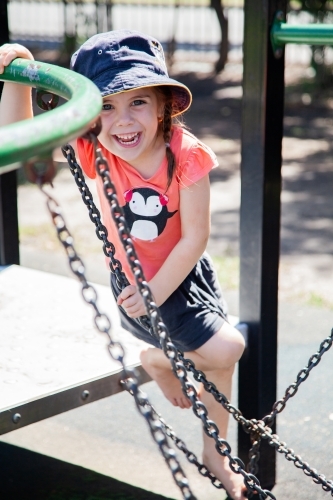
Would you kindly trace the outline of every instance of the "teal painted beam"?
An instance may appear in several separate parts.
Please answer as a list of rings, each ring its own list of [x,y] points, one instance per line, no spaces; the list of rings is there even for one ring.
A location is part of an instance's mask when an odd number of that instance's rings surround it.
[[[284,18],[283,14],[279,12],[276,16],[271,29],[271,40],[274,52],[278,57],[286,43],[304,44],[313,45],[333,45],[333,24],[317,24],[293,25],[283,22]]]

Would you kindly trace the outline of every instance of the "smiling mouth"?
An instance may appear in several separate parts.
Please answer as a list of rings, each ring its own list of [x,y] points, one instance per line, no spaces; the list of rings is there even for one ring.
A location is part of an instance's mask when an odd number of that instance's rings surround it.
[[[132,146],[136,145],[139,141],[141,135],[140,131],[139,133],[128,134],[114,135],[115,138],[118,143],[125,147]]]

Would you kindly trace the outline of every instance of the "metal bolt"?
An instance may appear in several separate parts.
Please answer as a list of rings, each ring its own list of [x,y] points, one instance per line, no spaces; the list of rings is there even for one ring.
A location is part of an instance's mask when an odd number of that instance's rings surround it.
[[[17,413],[15,413],[12,418],[13,423],[17,424],[21,419],[21,414]]]
[[[276,58],[278,59],[282,57],[283,53],[283,49],[281,48],[277,48],[279,49],[276,49],[274,53],[275,57]]]
[[[278,11],[276,15],[276,19],[279,21],[284,21],[284,15],[283,11]]]
[[[84,390],[81,394],[81,396],[82,400],[86,400],[89,396],[90,394],[89,390]]]

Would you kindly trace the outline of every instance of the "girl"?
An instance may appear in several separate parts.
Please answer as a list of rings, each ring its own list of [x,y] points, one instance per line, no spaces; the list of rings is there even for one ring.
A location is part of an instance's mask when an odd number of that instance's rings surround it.
[[[161,45],[157,40],[137,32],[121,30],[94,35],[72,56],[71,69],[91,79],[98,87],[103,97],[103,105],[101,114],[102,128],[98,138],[102,152],[108,161],[112,179],[116,187],[119,201],[123,207],[137,253],[154,298],[175,346],[184,352],[218,389],[230,399],[233,370],[244,349],[243,336],[227,322],[226,310],[210,259],[204,252],[209,235],[210,221],[209,196],[209,171],[218,165],[214,153],[173,119],[191,107],[191,93],[185,85],[169,78]],[[166,397],[173,405],[188,409],[190,404],[157,341],[142,327],[137,318],[146,314],[144,301],[137,289],[116,229],[111,219],[109,205],[103,193],[101,182],[95,171],[93,146],[80,137],[73,145],[85,173],[96,180],[100,198],[103,220],[116,247],[116,254],[130,283],[124,290],[119,291],[111,274],[111,288],[116,298],[123,326],[141,339],[152,345],[141,353],[142,365],[160,387]],[[216,452],[215,442],[204,433],[203,462],[223,483],[230,497],[235,500],[245,500],[246,492],[242,476],[231,471],[227,459]],[[28,87],[5,82],[0,111],[0,126],[32,117],[31,93]],[[207,392],[199,388],[199,396],[207,408],[210,418],[216,422],[222,438],[227,436],[228,414]],[[34,58],[27,49],[17,44],[6,44],[0,48],[0,74],[15,57]]]

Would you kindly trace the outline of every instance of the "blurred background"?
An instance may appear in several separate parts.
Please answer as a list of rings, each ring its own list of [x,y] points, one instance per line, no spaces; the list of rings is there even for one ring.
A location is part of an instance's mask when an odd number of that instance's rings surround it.
[[[24,44],[42,60],[67,65],[71,54],[88,38],[96,33],[113,29],[127,28],[145,32],[159,39],[163,44],[170,69],[177,71],[190,71],[209,72],[214,68],[217,72],[223,69],[227,61],[242,61],[243,23],[243,0],[136,0],[81,1],[62,0],[52,1],[8,0],[9,27],[11,41]],[[289,0],[287,23],[332,22],[332,2],[318,0]],[[317,73],[320,65],[332,63],[332,49],[327,48],[311,50],[311,47],[289,45],[287,49],[287,63],[315,65]]]
[[[212,232],[209,248],[219,267],[223,289],[236,292],[229,300],[233,312],[237,314],[239,215],[240,118],[242,91],[243,0],[202,0],[74,1],[44,1],[8,0],[10,40],[29,46],[36,59],[68,67],[71,55],[85,39],[97,32],[112,29],[127,28],[142,31],[158,38],[163,44],[170,74],[189,86],[194,96],[193,105],[185,117],[186,124],[196,135],[210,145],[218,156],[221,166],[212,173]],[[333,97],[332,88],[333,48],[286,44],[284,133],[280,292],[281,298],[294,298],[310,305],[333,307],[333,302],[330,287],[333,248],[330,162]],[[39,241],[41,219],[24,211],[20,220],[21,262],[32,266],[37,246],[45,258],[35,257],[40,267],[57,269],[54,265],[54,253],[58,246],[48,241]],[[317,0],[291,0],[288,4],[287,23],[333,22],[333,2]],[[70,215],[74,232],[86,251],[88,240],[80,218]],[[89,239],[88,264],[93,250],[96,246]],[[66,189],[72,190],[65,180],[60,196],[65,195]],[[48,253],[52,260],[51,265],[46,262]],[[24,182],[24,175],[20,172],[20,180]],[[99,275],[91,277],[103,281]]]
[[[243,0],[201,0],[43,1],[9,0],[8,5],[10,40],[29,46],[36,59],[68,67],[70,56],[83,41],[97,32],[125,28],[143,31],[159,39],[163,44],[170,74],[188,85],[194,95],[193,105],[184,118],[189,129],[217,153],[220,166],[211,173],[212,230],[208,248],[215,262],[231,314],[238,316],[239,258],[240,155],[243,55]],[[332,135],[333,126],[332,48],[287,44],[286,49],[285,88],[285,107],[282,175],[281,254],[279,276],[279,395],[283,394],[286,386],[294,380],[296,371],[306,364],[308,358],[317,348],[319,341],[328,335],[333,324],[333,202]],[[3,436],[2,441],[80,465],[160,494],[178,498],[176,489],[169,481],[169,473],[160,469],[156,449],[149,439],[142,439],[144,431],[126,394],[121,394]],[[278,420],[278,431],[283,439],[329,478],[332,472],[333,422],[332,398],[326,383],[333,374],[329,354],[323,369],[321,364],[293,405]],[[18,198],[20,235],[20,258],[23,266],[68,276],[70,272],[45,208],[45,202],[37,187],[27,183],[21,169]],[[109,278],[100,244],[70,174],[64,165],[60,164],[52,193],[60,203],[91,281],[108,286]],[[273,491],[277,498],[322,499],[328,495],[283,458],[278,458],[278,483]],[[288,23],[333,23],[333,1],[293,0],[288,3]],[[159,409],[187,439],[198,454],[200,449],[198,422],[188,423],[188,415],[168,407],[152,383],[144,388],[157,399]],[[222,494],[199,480],[196,484],[200,500],[219,500]],[[43,498],[104,499],[104,495],[90,496],[82,492],[76,496],[63,493],[58,497],[43,492]],[[236,426],[232,422],[229,439],[236,447]],[[159,469],[156,476],[149,468]],[[235,389],[232,397],[238,402]],[[88,181],[94,195],[94,185]]]

